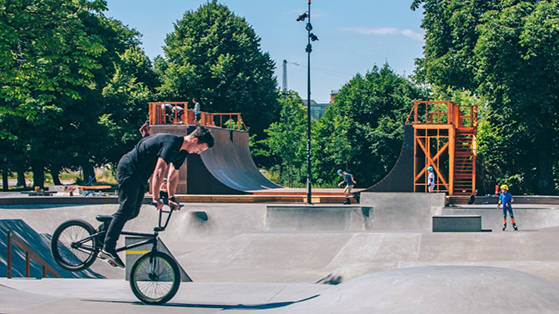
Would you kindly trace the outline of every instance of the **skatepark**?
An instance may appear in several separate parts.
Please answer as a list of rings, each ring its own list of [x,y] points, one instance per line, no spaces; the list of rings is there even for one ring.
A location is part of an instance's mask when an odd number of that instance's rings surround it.
[[[176,296],[170,302],[155,309],[163,313],[228,313],[473,313],[559,313],[559,276],[556,271],[559,264],[559,255],[553,248],[559,244],[556,236],[559,229],[559,205],[517,205],[514,212],[521,231],[501,231],[501,214],[494,204],[445,206],[445,194],[393,193],[363,193],[361,204],[349,206],[334,205],[254,204],[188,204],[175,215],[161,238],[193,282],[183,282]],[[82,313],[97,312],[145,313],[155,310],[153,306],[143,305],[134,297],[125,279],[125,271],[97,260],[86,274],[72,274],[81,278],[21,279],[15,272],[23,272],[23,256],[20,262],[14,261],[14,279],[0,278],[1,313],[56,313],[74,311],[78,307]],[[31,239],[34,232],[47,238],[59,224],[68,219],[80,218],[95,224],[95,215],[114,213],[117,205],[9,205],[0,207],[2,233],[11,225]],[[432,216],[481,215],[483,231],[479,232],[432,232]],[[157,218],[152,206],[144,205],[140,217],[129,222],[127,229],[150,232]],[[40,241],[29,242],[47,262],[50,254],[48,245],[41,246]],[[0,244],[5,251],[6,240],[2,238]],[[37,266],[32,266],[32,272],[41,273]]]
[[[112,215],[118,208],[117,197],[20,196],[7,192],[0,200],[0,313],[153,313],[280,313],[284,314],[339,313],[559,313],[559,254],[555,248],[559,246],[559,199],[555,197],[515,196],[514,213],[520,231],[502,230],[502,210],[497,208],[497,196],[482,196],[472,205],[463,205],[464,196],[475,192],[475,155],[472,148],[475,142],[475,128],[452,117],[475,119],[474,111],[464,117],[449,103],[447,124],[416,120],[406,126],[401,154],[392,171],[376,185],[361,190],[360,204],[341,205],[344,198],[342,189],[316,189],[312,196],[313,204],[305,204],[305,191],[281,187],[265,178],[252,160],[248,146],[248,132],[212,128],[217,145],[200,156],[191,156],[180,170],[177,195],[184,208],[174,213],[167,228],[159,236],[167,251],[180,266],[182,282],[177,293],[169,302],[156,306],[143,304],[135,296],[127,279],[139,251],[129,250],[119,253],[128,267],[116,268],[98,259],[86,271],[70,272],[57,265],[51,253],[51,239],[58,226],[69,219],[81,219],[97,227],[96,215]],[[148,233],[156,226],[159,215],[146,197],[139,216],[126,224],[125,230]],[[186,134],[194,128],[190,123],[166,125],[159,121],[156,104],[149,108],[154,132]],[[436,193],[426,193],[426,168],[432,165],[437,173]],[[8,236],[13,234],[22,241],[14,245]],[[440,144],[440,138],[450,140]]]

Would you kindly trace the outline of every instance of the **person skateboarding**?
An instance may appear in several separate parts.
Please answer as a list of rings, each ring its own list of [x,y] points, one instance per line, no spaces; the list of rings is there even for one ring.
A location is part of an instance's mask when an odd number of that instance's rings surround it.
[[[518,231],[518,228],[515,222],[514,216],[512,208],[512,205],[511,205],[514,201],[512,194],[508,192],[509,187],[505,184],[504,183],[501,187],[501,194],[500,194],[498,203],[497,208],[499,209],[502,204],[503,210],[503,217],[504,215],[503,224],[503,229],[501,230],[505,231],[507,226],[507,221],[506,219],[507,215],[507,211],[509,214],[511,219],[512,225],[515,231]]]
[[[342,181],[337,185],[340,186],[345,183],[346,185],[344,189],[344,192],[346,199],[343,204],[347,205],[351,204],[350,197],[354,197],[359,204],[359,196],[356,194],[352,194],[352,190],[356,182],[354,179],[352,174],[343,171],[343,170],[339,169],[337,172],[338,175],[343,177],[343,181]]]
[[[161,210],[164,204],[159,200],[160,189],[167,169],[167,189],[169,205],[174,209],[180,207],[175,197],[178,180],[179,169],[190,154],[199,154],[214,146],[214,139],[209,129],[199,125],[192,133],[185,136],[161,133],[148,136],[139,141],[133,149],[122,157],[118,164],[116,173],[118,184],[118,191],[119,207],[108,225],[103,247],[99,254],[99,258],[108,260],[111,265],[125,268],[124,264],[117,254],[116,249],[116,244],[126,222],[138,216],[148,185],[148,181],[151,176],[152,201],[158,210]]]

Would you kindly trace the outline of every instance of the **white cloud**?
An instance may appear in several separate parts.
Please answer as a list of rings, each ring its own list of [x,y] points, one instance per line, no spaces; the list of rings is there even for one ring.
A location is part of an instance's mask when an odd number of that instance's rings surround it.
[[[398,34],[403,35],[414,40],[423,41],[423,35],[419,33],[413,31],[409,29],[402,30],[398,28],[386,27],[377,28],[357,27],[349,27],[345,28],[340,28],[341,31],[346,31],[353,32],[361,34],[370,35],[377,35],[375,34],[384,35],[396,35]]]
[[[409,29],[405,29],[400,32],[405,36],[415,40],[422,41],[424,40],[424,35],[413,31]]]

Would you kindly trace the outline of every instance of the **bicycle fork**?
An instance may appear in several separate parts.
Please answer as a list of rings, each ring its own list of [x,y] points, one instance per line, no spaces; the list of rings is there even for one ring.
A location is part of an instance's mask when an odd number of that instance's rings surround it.
[[[158,243],[158,239],[159,238],[155,237],[151,252],[150,251],[149,268],[149,276],[150,280],[154,281],[158,281],[159,279],[156,271],[157,265],[156,266],[157,260],[156,258],[155,258],[158,251],[157,249]]]

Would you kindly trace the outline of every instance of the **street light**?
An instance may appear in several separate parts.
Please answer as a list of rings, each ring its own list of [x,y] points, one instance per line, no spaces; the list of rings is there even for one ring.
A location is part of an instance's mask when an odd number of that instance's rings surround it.
[[[302,22],[308,19],[305,28],[308,34],[308,42],[305,51],[308,55],[308,68],[307,83],[308,87],[307,94],[307,204],[312,204],[312,199],[311,180],[312,176],[311,171],[311,74],[310,70],[311,58],[312,47],[311,42],[318,41],[318,37],[314,34],[310,32],[314,29],[313,28],[311,22],[311,0],[308,0],[308,11],[300,15],[296,20]]]

